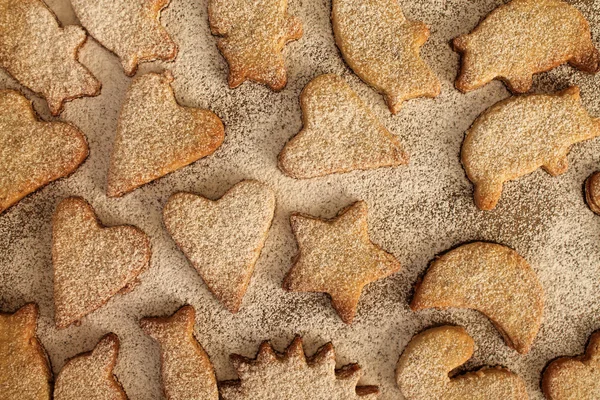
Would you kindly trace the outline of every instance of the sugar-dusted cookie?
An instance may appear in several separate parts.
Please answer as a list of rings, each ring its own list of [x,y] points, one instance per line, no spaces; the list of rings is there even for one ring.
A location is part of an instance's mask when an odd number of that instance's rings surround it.
[[[586,201],[591,210],[596,214],[600,214],[600,172],[596,172],[588,177],[585,183],[585,193]]]
[[[290,41],[300,39],[303,33],[301,22],[295,17],[291,16],[287,13],[287,0],[261,0],[257,1],[237,0],[209,0],[208,12],[212,35],[220,36],[217,40],[217,46],[229,65],[229,76],[228,81],[230,89],[237,87],[247,80],[264,84],[276,91],[283,89],[287,82],[287,74],[283,52],[286,43]]]
[[[88,32],[105,47],[116,54],[120,59],[126,74],[130,76],[134,76],[139,63],[156,60],[171,61],[177,56],[178,48],[160,22],[160,12],[168,6],[171,0],[70,0],[77,16]]]
[[[499,367],[484,367],[476,371],[470,372],[450,378],[449,373],[467,362],[474,352],[474,341],[462,327],[452,326],[442,326],[423,331],[412,338],[399,359],[396,370],[396,377],[397,383],[405,399],[412,400],[527,400],[528,396],[524,381],[519,377],[506,369]]]
[[[54,122],[49,123],[38,120],[29,101],[21,94],[12,90],[0,90],[0,213],[32,192],[57,179],[67,176],[76,170],[88,155],[88,147],[85,137],[76,127],[68,123]]]
[[[591,336],[585,354],[581,356],[573,357],[563,357],[552,361],[544,371],[542,382],[542,388],[545,395],[548,400],[595,400],[600,399],[600,330]]]
[[[293,266],[284,279],[283,286],[286,290],[302,292],[320,292],[329,294],[334,308],[345,323],[351,323],[355,316],[360,296],[364,286],[395,273],[402,267],[393,256],[371,242],[368,232],[368,211],[366,202],[360,201],[341,210],[334,220],[325,220],[297,213],[291,216],[291,225],[298,244],[298,252]]]
[[[298,179],[303,179],[356,170],[364,170],[408,164],[408,156],[396,138],[382,124],[344,80],[337,75],[329,74],[314,78],[304,89],[301,96],[304,126],[302,131],[289,141],[279,155],[279,167],[285,174]]]
[[[437,97],[441,90],[441,85],[439,80],[420,56],[420,49],[429,38],[430,32],[426,25],[418,21],[410,21],[406,19],[397,0],[333,0],[332,11],[332,19],[336,42],[346,62],[359,77],[383,95],[391,112],[395,114],[399,112],[404,101],[419,97]]]
[[[233,313],[238,311],[264,244],[274,216],[275,206],[275,193],[268,186],[256,181],[242,181],[229,190],[221,199],[214,201],[189,193],[177,193],[170,197],[163,211],[164,222],[168,231],[201,276],[208,287],[218,300],[222,302],[227,309]]]
[[[0,67],[6,69],[17,81],[45,98],[53,115],[59,115],[66,101],[85,96],[95,96],[100,93],[101,83],[78,60],[78,52],[88,38],[85,32],[80,26],[72,26],[61,27],[55,16],[42,0],[0,0]]]
[[[213,368],[208,356],[194,336],[195,311],[193,307],[188,305],[181,308],[170,317],[143,318],[140,324],[145,333],[157,341],[160,346],[162,383],[167,400],[218,400],[219,396],[216,379]]]
[[[600,119],[592,118],[581,104],[579,87],[572,87],[554,94],[540,94],[511,97],[496,104],[481,114],[467,132],[462,146],[461,160],[468,177],[475,186],[474,195],[475,204],[482,210],[490,210],[495,208],[501,196],[503,183],[520,177],[530,173],[541,167],[554,177],[568,170],[568,152],[573,144],[600,136]]]
[[[119,340],[115,334],[109,333],[103,337],[92,351],[74,357],[67,362],[57,377],[54,392],[54,400],[127,400],[127,395],[113,373],[117,360],[119,348]]]
[[[323,346],[311,357],[307,358],[304,352],[301,337],[296,337],[283,354],[276,353],[268,342],[263,342],[255,359],[250,359],[237,355],[232,355],[231,360],[239,376],[239,380],[220,383],[221,396],[223,400],[276,400],[283,399],[306,400],[373,400],[378,397],[379,391],[377,386],[356,386],[362,374],[360,366],[356,364],[349,364],[336,371],[336,358],[333,345],[329,343]]]
[[[72,197],[64,200],[57,206],[52,223],[52,260],[54,272],[54,296],[56,325],[60,330],[78,321],[104,304],[117,293],[126,293],[137,284],[137,278],[149,265],[151,251],[149,240],[145,233],[132,226],[103,227],[97,218],[92,207],[82,198]]]
[[[134,79],[126,95],[120,114],[108,175],[107,194],[111,197],[121,196],[143,185],[213,153],[224,141],[224,126],[220,119],[211,111],[180,106],[177,102],[171,84],[174,78],[168,70],[162,74],[149,73]]]
[[[472,33],[456,38],[453,42],[455,50],[463,54],[462,69],[455,86],[461,91],[466,92],[480,88],[494,79],[499,78],[507,84],[510,90],[516,93],[523,93],[529,91],[532,85],[532,75],[550,70],[566,62],[583,71],[594,73],[600,71],[600,54],[593,44],[589,25],[585,18],[576,8],[561,0],[513,0],[498,7],[483,20]]]
[[[0,313],[0,399],[5,400],[51,400],[51,383],[52,375],[48,360],[43,347],[36,337],[36,329],[38,313],[38,306],[32,303],[22,307],[13,314]]]
[[[521,353],[528,352],[539,330],[542,320],[544,304],[544,292],[535,272],[523,257],[508,247],[493,243],[476,242],[460,246],[435,259],[431,264],[426,274],[416,286],[411,308],[416,311],[428,308],[472,308],[486,315],[501,333],[507,344]]]

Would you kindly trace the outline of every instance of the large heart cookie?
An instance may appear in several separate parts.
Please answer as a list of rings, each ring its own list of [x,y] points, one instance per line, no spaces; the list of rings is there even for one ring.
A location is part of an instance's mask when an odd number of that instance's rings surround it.
[[[103,305],[115,294],[130,290],[136,283],[137,276],[148,267],[151,251],[148,237],[140,229],[130,226],[121,226],[105,228],[100,224],[91,206],[83,199],[74,197],[63,200],[58,206],[53,217],[52,259],[54,271],[54,286],[55,320],[58,328],[65,328]]]
[[[275,210],[275,193],[264,184],[254,181],[244,181],[231,188],[218,202],[188,193],[179,193],[172,196],[167,203],[163,212],[165,225],[175,241],[199,273],[210,290],[229,310],[234,313],[238,311],[251,278],[255,264],[265,243]]]

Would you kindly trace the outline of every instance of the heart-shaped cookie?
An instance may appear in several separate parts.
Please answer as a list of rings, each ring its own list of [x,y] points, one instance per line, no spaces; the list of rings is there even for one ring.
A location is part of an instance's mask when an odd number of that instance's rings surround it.
[[[151,252],[149,240],[145,233],[133,226],[102,227],[92,208],[83,198],[73,197],[64,200],[59,204],[53,217],[52,258],[54,273],[54,287],[55,319],[57,327],[62,329],[78,321],[107,302],[116,293],[130,291],[136,283],[137,276],[148,267]]]
[[[223,303],[228,310],[234,313],[239,310],[257,260],[264,245],[274,215],[275,205],[275,193],[265,185],[256,181],[242,181],[232,188],[217,202],[190,193],[178,193],[171,196],[164,209],[163,216],[167,230],[202,277],[204,281],[215,297]]]

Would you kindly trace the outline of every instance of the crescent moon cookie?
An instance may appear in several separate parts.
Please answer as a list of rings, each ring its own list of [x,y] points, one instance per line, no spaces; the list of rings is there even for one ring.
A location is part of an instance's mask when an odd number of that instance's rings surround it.
[[[306,179],[331,174],[408,164],[408,157],[399,142],[381,123],[344,80],[336,75],[330,74],[320,76],[312,80],[304,89],[301,96],[304,126],[301,132],[289,141],[279,155],[279,167],[285,174],[298,179]]]
[[[554,177],[567,171],[568,165],[567,156],[573,144],[600,136],[600,119],[591,117],[581,103],[579,87],[572,87],[554,94],[539,94],[511,97],[494,105],[481,114],[467,132],[462,146],[461,160],[468,177],[475,186],[474,195],[475,204],[482,210],[490,210],[495,208],[501,196],[503,183],[528,174],[541,167]]]
[[[195,311],[193,307],[188,305],[181,308],[170,317],[143,318],[140,323],[144,332],[160,344],[161,358],[161,371],[163,387],[167,400],[218,400],[219,396],[216,379],[212,365],[207,355],[194,336]]]
[[[31,303],[22,307],[13,314],[0,313],[0,377],[0,392],[3,400],[51,400],[51,385],[52,375],[49,363],[44,349],[36,336],[36,329],[38,314],[38,308],[36,304]]]
[[[334,220],[325,220],[297,213],[293,214],[290,219],[293,232],[298,243],[298,253],[293,266],[284,279],[283,286],[286,290],[300,292],[319,292],[329,294],[334,308],[345,323],[350,324],[355,317],[361,292],[366,285],[391,275],[400,270],[401,264],[392,256],[370,241],[368,230],[368,212],[366,202],[360,201],[341,210]]]
[[[162,74],[148,73],[134,79],[127,93],[120,113],[108,176],[107,193],[109,197],[119,197],[141,186],[213,153],[224,141],[224,126],[220,119],[210,111],[197,108],[182,107],[177,103],[171,84],[174,78],[168,70]]]
[[[479,370],[452,377],[448,376],[451,372],[468,361],[474,352],[474,341],[462,327],[452,326],[442,326],[426,330],[412,338],[399,359],[396,370],[397,383],[403,395],[406,400],[489,400],[493,399],[514,400],[528,400],[525,382],[518,376],[506,369],[499,367],[484,367]]]
[[[46,99],[49,109],[54,116],[60,114],[66,101],[85,96],[95,96],[100,93],[101,85],[88,69],[78,61],[78,52],[88,37],[81,27],[73,25],[62,27],[53,13],[42,0],[0,0],[0,66],[22,84]]]
[[[567,62],[574,67],[586,72],[595,73],[600,70],[600,54],[593,44],[589,25],[586,19],[576,8],[561,0],[513,0],[498,7],[483,20],[472,33],[457,38],[452,42],[456,51],[462,53],[462,70],[456,81],[456,87],[463,92],[475,90],[498,78],[505,82],[511,91],[518,93],[525,93],[531,89],[533,74],[548,71]]]
[[[211,31],[213,35],[220,36],[217,40],[217,46],[229,65],[229,74],[228,83],[230,88],[236,88],[247,80],[267,85],[273,90],[278,91],[283,89],[287,82],[287,74],[283,52],[286,43],[302,38],[303,32],[302,25],[299,19],[287,13],[288,0],[264,0],[258,1],[236,0],[209,0],[208,12]]]
[[[591,210],[596,214],[600,214],[600,172],[596,172],[588,177],[585,183],[585,193],[586,201]]]
[[[476,242],[463,245],[434,260],[422,280],[416,285],[414,298],[411,303],[411,310],[416,311],[428,308],[469,308],[477,310],[487,316],[503,336],[508,345],[523,354],[528,353],[541,325],[544,305],[544,292],[536,274],[523,257],[508,247],[492,243]]]
[[[404,101],[419,97],[437,97],[441,92],[441,83],[420,56],[420,49],[429,37],[430,31],[424,23],[417,21],[410,21],[406,19],[397,0],[333,0],[332,9],[332,18],[335,40],[346,62],[359,77],[383,95],[390,110],[394,114],[399,112]]]
[[[163,218],[167,230],[201,276],[212,293],[232,313],[238,312],[253,273],[255,265],[265,243],[275,210],[275,193],[268,186],[256,181],[242,181],[229,190],[221,199],[214,201],[189,193],[177,193],[170,197],[163,211]]]
[[[127,400],[127,395],[113,373],[117,360],[119,348],[119,340],[115,334],[109,333],[103,337],[91,352],[81,354],[67,361],[57,378],[54,391],[54,400]]]
[[[72,197],[64,200],[57,206],[52,223],[52,260],[54,272],[54,297],[56,326],[60,329],[65,328],[102,306],[115,294],[129,292],[137,283],[137,278],[149,265],[151,251],[148,237],[144,232],[132,226],[103,227],[97,218],[92,207],[82,198]]]
[[[268,342],[263,342],[255,359],[250,359],[235,354],[231,356],[232,363],[241,380],[224,382],[220,384],[221,395],[223,400],[276,400],[283,399],[306,400],[373,400],[378,398],[379,391],[377,386],[356,386],[362,374],[360,366],[356,364],[349,364],[336,371],[336,359],[334,347],[331,343],[324,345],[312,357],[306,358],[304,351],[301,337],[296,337],[283,354],[277,353]]]
[[[128,76],[134,76],[139,63],[157,60],[169,61],[174,60],[177,55],[178,48],[160,22],[160,15],[162,10],[169,6],[170,0],[71,0],[73,8],[79,19],[88,32],[105,47],[114,53],[120,58],[123,68]]]
[[[545,370],[543,375],[542,386],[544,394],[548,400],[595,400],[600,398],[600,331],[594,333],[590,338],[585,354],[577,357],[562,357],[551,362]]]
[[[84,135],[72,124],[57,122],[45,122],[38,120],[34,112],[30,101],[18,92],[11,90],[0,90],[0,213],[16,203],[26,196],[53,181],[69,175],[75,171],[88,155],[88,146]]]

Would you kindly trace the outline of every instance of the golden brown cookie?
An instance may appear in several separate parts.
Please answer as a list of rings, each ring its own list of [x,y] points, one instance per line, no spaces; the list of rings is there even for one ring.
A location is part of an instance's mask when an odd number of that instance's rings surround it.
[[[109,197],[119,197],[141,186],[213,153],[224,141],[224,126],[220,119],[212,112],[197,108],[182,107],[177,103],[171,84],[174,78],[168,70],[162,74],[148,73],[134,79],[127,93],[121,109],[108,175],[107,193]]]
[[[419,97],[437,97],[441,90],[441,83],[420,56],[420,49],[429,37],[430,31],[424,23],[417,21],[410,21],[406,19],[397,0],[333,0],[332,11],[332,19],[336,42],[346,62],[359,77],[383,95],[391,112],[395,114],[399,112],[404,101]]]
[[[100,92],[101,84],[84,65],[78,61],[78,52],[88,37],[81,27],[72,25],[62,28],[53,13],[42,0],[0,0],[0,66],[22,84],[46,99],[52,115],[59,115],[66,101],[85,96],[97,96]]]
[[[71,0],[73,8],[82,24],[89,33],[105,47],[117,55],[120,59],[126,74],[130,76],[134,76],[139,63],[157,60],[170,61],[177,57],[178,48],[160,22],[160,12],[169,5],[170,0]]]
[[[256,181],[242,181],[229,190],[221,199],[214,201],[189,193],[177,193],[170,197],[163,211],[163,218],[167,230],[201,276],[212,293],[231,313],[236,313],[239,309],[267,236],[275,211],[275,193],[268,186]]]
[[[137,278],[149,265],[151,251],[148,237],[140,229],[130,226],[103,227],[97,218],[92,207],[82,198],[72,197],[64,200],[57,206],[52,223],[52,260],[54,272],[54,296],[56,325],[60,330],[80,320],[85,316],[104,305],[115,294],[129,292],[137,283]]]
[[[323,346],[311,357],[307,358],[304,352],[301,337],[296,337],[283,354],[276,353],[268,342],[263,342],[255,359],[250,359],[235,354],[230,357],[239,377],[238,381],[221,382],[220,387],[221,395],[223,400],[274,400],[283,399],[306,400],[360,400],[373,400],[378,397],[379,391],[377,386],[356,386],[362,374],[360,366],[356,364],[349,364],[336,371],[336,358],[333,345],[329,343]]]
[[[38,120],[29,101],[21,94],[12,90],[0,90],[0,213],[29,194],[55,180],[69,175],[75,171],[88,155],[88,147],[85,137],[76,127],[68,123],[54,122],[49,123]]]
[[[585,183],[585,191],[586,201],[591,210],[596,214],[600,214],[600,172],[596,172],[588,177]]]
[[[52,375],[49,363],[43,347],[36,337],[36,329],[38,313],[38,308],[36,304],[31,303],[22,307],[13,314],[0,313],[0,399],[5,400],[51,400],[51,383]]]
[[[103,337],[91,352],[81,354],[67,361],[57,378],[54,391],[54,400],[127,400],[127,395],[113,373],[117,360],[119,348],[119,341],[117,335],[110,333]]]
[[[247,80],[267,85],[273,90],[278,91],[284,88],[287,82],[287,74],[283,52],[286,43],[301,38],[303,33],[301,22],[295,17],[291,16],[287,13],[287,0],[262,0],[258,1],[236,0],[209,0],[208,12],[210,25],[212,34],[218,36],[217,46],[229,65],[229,74],[228,83],[230,88],[237,87]]]
[[[484,367],[479,370],[451,377],[449,373],[467,362],[474,352],[474,341],[462,327],[452,326],[442,326],[426,330],[413,337],[405,349],[398,362],[396,370],[396,377],[397,383],[405,399],[412,400],[527,400],[528,396],[524,381],[519,377],[506,369],[499,367]]]
[[[301,292],[320,292],[329,294],[334,308],[344,322],[350,324],[355,317],[360,296],[364,286],[395,273],[402,267],[393,256],[371,242],[368,232],[368,211],[366,202],[360,201],[341,210],[335,219],[325,220],[297,213],[291,215],[291,225],[298,244],[298,252],[293,266],[284,279],[283,286],[286,290]]]
[[[431,264],[426,274],[416,286],[414,297],[411,303],[411,310],[416,311],[428,308],[469,308],[477,310],[487,316],[503,336],[508,345],[523,354],[528,353],[541,325],[544,306],[544,291],[535,272],[523,257],[508,247],[493,243],[476,242],[460,246],[435,259]]]
[[[539,94],[511,97],[494,105],[481,114],[467,132],[462,147],[461,160],[468,177],[475,186],[474,195],[475,204],[482,210],[490,210],[495,208],[501,196],[503,183],[520,177],[530,173],[541,167],[554,177],[567,171],[568,166],[567,156],[572,145],[576,143],[600,136],[600,119],[592,118],[581,104],[579,87],[572,87],[554,94]]]
[[[600,70],[600,54],[593,44],[589,25],[584,16],[576,8],[561,0],[512,0],[496,9],[469,34],[456,38],[453,42],[456,51],[462,53],[462,69],[455,86],[461,91],[466,92],[477,89],[497,78],[505,82],[511,91],[518,93],[524,93],[530,90],[534,74],[550,70],[568,61],[573,67],[593,74]]]
[[[545,395],[548,400],[596,400],[600,398],[600,330],[591,336],[585,354],[581,356],[573,357],[563,357],[552,361],[544,371],[542,383],[542,388]]]
[[[302,131],[289,141],[279,155],[279,167],[285,174],[298,179],[303,179],[356,170],[366,170],[408,164],[408,157],[396,137],[389,132],[344,80],[337,75],[329,74],[314,78],[303,90],[301,97],[304,125]]]
[[[218,400],[219,396],[216,379],[212,365],[207,355],[194,336],[195,311],[193,307],[188,305],[181,308],[170,317],[143,318],[140,324],[145,333],[157,341],[160,345],[162,382],[167,400]]]

